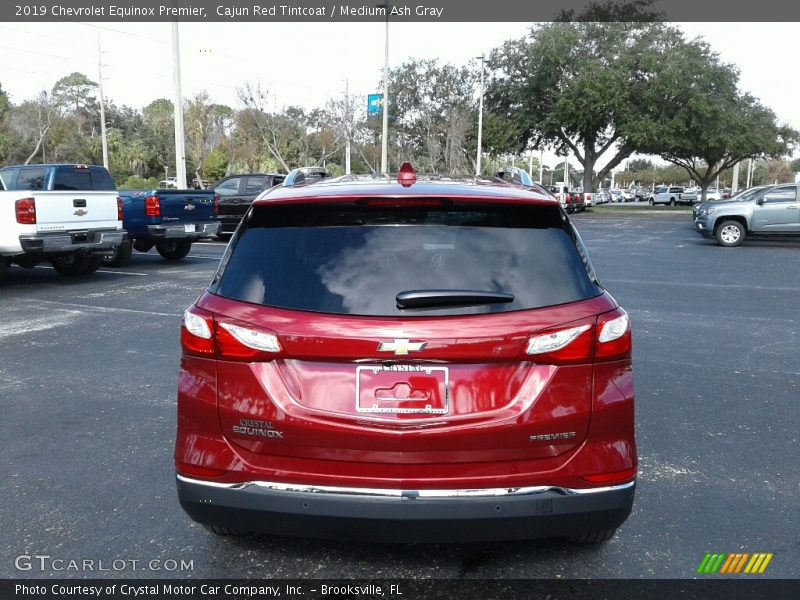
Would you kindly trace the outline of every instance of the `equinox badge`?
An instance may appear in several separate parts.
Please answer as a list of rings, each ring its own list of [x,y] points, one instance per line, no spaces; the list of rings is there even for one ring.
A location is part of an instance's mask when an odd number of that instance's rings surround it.
[[[427,342],[412,342],[408,339],[396,339],[392,342],[380,342],[378,346],[378,351],[385,352],[394,352],[395,355],[407,355],[411,352],[421,351],[427,344]]]

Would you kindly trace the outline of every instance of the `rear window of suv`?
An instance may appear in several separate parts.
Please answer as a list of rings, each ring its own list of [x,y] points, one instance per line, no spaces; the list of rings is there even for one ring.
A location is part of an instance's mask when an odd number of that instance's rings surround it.
[[[439,206],[365,206],[350,204],[256,205],[231,244],[210,289],[213,294],[254,304],[313,312],[375,316],[460,315],[529,309],[578,301],[601,294],[579,237],[555,205],[488,205],[468,203]],[[513,302],[428,309],[398,309],[396,295],[405,291],[446,289],[513,294]]]
[[[69,191],[110,191],[116,189],[114,184],[109,174],[105,168],[97,167],[60,166],[56,168],[54,186],[54,190]]]

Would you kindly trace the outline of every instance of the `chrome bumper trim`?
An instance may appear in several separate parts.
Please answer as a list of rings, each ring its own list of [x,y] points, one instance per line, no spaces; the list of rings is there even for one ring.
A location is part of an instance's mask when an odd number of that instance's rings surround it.
[[[533,495],[549,492],[554,492],[567,496],[576,496],[618,491],[628,489],[635,485],[635,480],[623,484],[596,488],[566,488],[558,486],[538,486],[505,488],[418,490],[407,490],[372,488],[356,488],[283,483],[260,481],[251,481],[235,483],[222,483],[193,479],[177,474],[177,480],[184,483],[221,489],[242,490],[253,487],[272,491],[285,492],[358,496],[414,499],[421,498],[458,498],[518,496]]]

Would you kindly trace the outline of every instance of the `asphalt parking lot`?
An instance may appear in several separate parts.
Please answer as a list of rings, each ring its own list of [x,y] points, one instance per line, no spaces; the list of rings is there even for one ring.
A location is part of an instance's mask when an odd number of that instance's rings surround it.
[[[371,545],[271,537],[219,538],[190,522],[177,503],[172,464],[180,315],[209,281],[224,247],[218,243],[196,244],[187,260],[169,264],[154,253],[134,254],[131,264],[119,270],[103,269],[91,277],[68,280],[46,267],[25,270],[13,266],[0,290],[0,407],[0,478],[3,490],[0,506],[0,577],[109,576],[96,571],[16,570],[15,557],[38,554],[69,560],[140,560],[139,565],[112,574],[131,577],[440,578],[689,578],[706,552],[774,552],[774,557],[763,577],[800,577],[800,410],[800,303],[800,242],[753,241],[730,250],[698,237],[687,215],[643,211],[639,214],[580,214],[574,218],[603,283],[632,315],[640,475],[633,515],[610,543],[590,548],[559,541],[429,546]],[[192,571],[143,570],[142,563],[154,560],[192,561]]]

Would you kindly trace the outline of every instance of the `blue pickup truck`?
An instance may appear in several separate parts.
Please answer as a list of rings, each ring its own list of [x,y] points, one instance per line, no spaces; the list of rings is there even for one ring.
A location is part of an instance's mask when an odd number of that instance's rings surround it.
[[[161,189],[149,190],[118,191],[122,200],[123,226],[130,238],[120,246],[114,254],[104,259],[105,266],[122,266],[127,263],[134,249],[140,252],[147,252],[155,246],[158,253],[166,260],[176,260],[184,258],[190,251],[192,243],[200,239],[214,236],[218,233],[219,224],[216,214],[214,190],[192,190]]]

